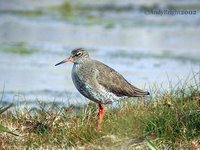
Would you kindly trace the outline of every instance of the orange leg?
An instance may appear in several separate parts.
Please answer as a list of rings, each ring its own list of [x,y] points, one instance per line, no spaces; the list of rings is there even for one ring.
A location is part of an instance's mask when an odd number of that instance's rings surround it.
[[[98,119],[98,123],[97,128],[98,130],[101,129],[101,126],[105,112],[105,109],[103,105],[99,104],[99,108]]]

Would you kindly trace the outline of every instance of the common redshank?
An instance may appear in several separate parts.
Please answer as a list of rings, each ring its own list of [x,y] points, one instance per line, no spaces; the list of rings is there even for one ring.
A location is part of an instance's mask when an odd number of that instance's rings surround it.
[[[116,71],[110,67],[99,61],[91,59],[88,52],[85,49],[81,48],[77,48],[79,49],[75,49],[71,52],[71,56],[56,64],[55,66],[62,64],[66,62],[72,62],[74,63],[71,76],[74,84],[78,91],[84,96],[90,100],[94,101],[94,102],[98,103],[99,108],[98,117],[98,123],[97,128],[100,130],[103,119],[105,111],[104,104],[108,104],[125,98],[128,97],[144,97],[145,95],[149,95],[149,92],[144,91],[132,85],[120,74]]]

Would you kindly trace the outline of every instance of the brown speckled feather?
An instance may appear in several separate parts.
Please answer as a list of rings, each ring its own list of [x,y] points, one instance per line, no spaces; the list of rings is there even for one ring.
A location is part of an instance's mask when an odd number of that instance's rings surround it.
[[[149,93],[141,90],[132,85],[121,75],[116,71],[108,66],[98,61],[94,60],[95,65],[97,70],[98,70],[99,74],[97,76],[97,82],[104,87],[109,91],[114,93],[115,95],[120,96],[138,97],[143,97],[141,96],[149,95]]]

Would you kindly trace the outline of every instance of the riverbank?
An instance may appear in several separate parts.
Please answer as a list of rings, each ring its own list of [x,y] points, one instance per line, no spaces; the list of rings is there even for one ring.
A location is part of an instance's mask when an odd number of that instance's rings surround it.
[[[200,138],[200,130],[199,126],[200,122],[200,102],[199,77],[194,77],[195,85],[187,85],[191,80],[184,81],[184,84],[180,84],[161,94],[158,89],[152,88],[151,93],[153,96],[148,97],[145,106],[141,104],[140,99],[131,99],[123,101],[115,106],[107,106],[106,114],[101,131],[96,131],[97,113],[97,107],[94,103],[90,103],[77,107],[71,105],[67,107],[50,104],[38,103],[38,107],[20,109],[13,106],[3,113],[0,118],[0,123],[19,136],[1,132],[0,147],[6,149],[146,149],[154,147],[154,149],[192,149],[192,147],[198,147]]]

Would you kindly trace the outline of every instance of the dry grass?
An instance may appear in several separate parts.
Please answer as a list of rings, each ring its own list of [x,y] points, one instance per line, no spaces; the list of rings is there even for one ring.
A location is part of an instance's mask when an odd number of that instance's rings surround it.
[[[126,100],[113,107],[108,105],[106,114],[101,131],[96,131],[97,113],[97,106],[93,103],[79,107],[71,106],[67,107],[61,107],[54,104],[48,105],[40,103],[38,107],[28,109],[18,110],[17,108],[13,107],[2,114],[0,118],[0,124],[1,124],[20,136],[15,136],[11,134],[3,132],[0,133],[0,148],[9,149],[149,149],[151,144],[157,148],[154,149],[188,149],[197,148],[200,144],[200,97],[199,82],[196,81],[197,84],[193,86],[185,86],[173,88],[167,92],[151,98],[145,106],[142,105],[135,100]]]

